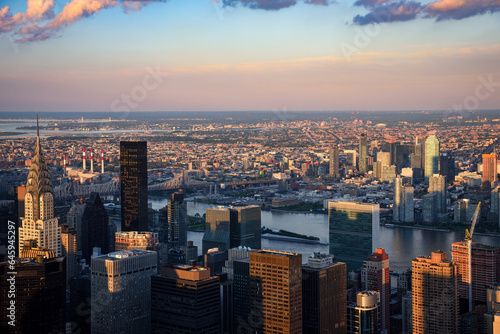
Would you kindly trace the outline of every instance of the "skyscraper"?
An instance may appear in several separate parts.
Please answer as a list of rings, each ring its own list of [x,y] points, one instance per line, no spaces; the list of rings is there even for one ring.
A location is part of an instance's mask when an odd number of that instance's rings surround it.
[[[379,293],[376,291],[360,291],[356,297],[356,303],[348,303],[347,308],[347,334],[357,334],[361,333],[366,334],[375,334],[380,333],[380,316]]]
[[[368,168],[367,159],[368,153],[367,138],[366,133],[362,133],[360,136],[359,147],[359,171],[362,173],[366,173],[368,172]]]
[[[157,252],[138,250],[116,252],[92,258],[91,265],[92,278],[91,285],[91,326],[93,334],[149,333],[151,329],[151,276],[157,274]]]
[[[385,330],[387,334],[390,334],[390,310],[391,288],[389,269],[389,258],[384,249],[377,248],[373,254],[368,259],[364,261],[364,265],[362,273],[363,290],[376,291],[379,293],[380,301],[380,311],[381,325],[380,329],[381,331]]]
[[[221,251],[240,246],[245,246],[254,249],[261,249],[261,206],[251,205],[243,207],[231,207],[227,208],[223,207],[213,208],[206,209],[206,229],[203,238],[203,251],[204,255],[209,249],[217,248]]]
[[[250,258],[248,258],[233,261],[234,272],[233,289],[233,305],[234,309],[233,311],[234,319],[233,324],[234,328],[232,332],[237,333],[248,334],[252,333],[252,329],[249,323],[250,309]]]
[[[481,244],[474,242],[472,246],[471,256],[472,260],[472,294],[473,304],[483,304],[487,302],[486,290],[487,286],[494,284],[500,281],[500,247],[496,246],[490,246]],[[469,276],[468,244],[464,241],[452,243],[452,261],[458,265],[458,272],[459,276],[458,285],[458,290],[459,298],[469,300],[469,285],[470,281]]]
[[[278,334],[282,333],[297,334],[302,333],[302,258],[301,254],[287,252],[267,250],[250,251],[250,316],[249,323],[253,330],[259,333],[268,334],[266,333]]]
[[[8,262],[0,262],[0,333],[37,333],[44,334],[65,332],[66,269],[64,257],[45,259],[43,255],[37,255],[36,260],[30,259],[17,260],[13,270]],[[8,324],[12,319],[8,317],[11,313],[9,306],[12,310],[12,301],[14,301],[14,326]],[[12,282],[14,282],[15,296],[12,296]]]
[[[308,260],[308,264],[302,267],[302,289],[303,333],[318,334],[324,333],[337,334],[346,334],[346,267],[345,263],[333,261],[334,257],[326,254],[314,253]]]
[[[175,193],[171,195],[171,199],[167,206],[167,223],[168,245],[169,249],[172,248],[179,248],[187,245],[187,203],[184,199],[184,193]]]
[[[454,208],[454,222],[459,223],[463,223],[467,222],[467,214],[469,206],[469,199],[462,199],[455,201]]]
[[[442,153],[440,157],[440,175],[441,175],[446,177],[448,181],[453,181],[455,178],[455,160],[447,153]]]
[[[347,271],[356,270],[363,266],[363,261],[367,258],[378,248],[380,231],[380,213],[379,204],[375,204],[348,202],[339,202],[333,201],[329,203],[329,252],[338,260],[347,263]]]
[[[92,253],[94,247],[100,247],[102,253],[106,254],[110,252],[108,233],[109,234],[108,215],[98,193],[94,192],[86,202],[86,205],[82,216],[81,231],[82,253],[82,258],[85,259],[87,264],[89,264]]]
[[[61,237],[61,230],[58,223],[58,219],[54,214],[54,200],[52,183],[50,179],[50,174],[43,158],[38,123],[38,112],[37,115],[37,136],[35,150],[35,154],[29,171],[26,186],[25,203],[25,217],[21,219],[23,225],[19,229],[19,253],[23,248],[25,240],[36,240],[38,247],[53,250],[57,257],[62,256]]]
[[[437,220],[437,215],[438,213],[436,205],[437,201],[437,195],[434,191],[433,193],[429,193],[423,196],[422,199],[422,210],[423,222],[428,224],[432,224],[436,222]]]
[[[121,188],[120,192],[121,206],[122,231],[148,231],[148,203],[147,180],[147,142],[143,141],[120,141],[120,168]]]
[[[432,257],[424,256],[418,257],[412,261],[412,296],[413,334],[440,334],[445,333],[458,334],[459,330],[458,273],[458,266],[454,263],[448,260],[445,252],[438,251],[432,253]]]
[[[426,181],[433,175],[439,173],[439,167],[440,147],[440,143],[436,135],[432,134],[427,137],[425,144],[425,159],[424,174]]]
[[[219,276],[210,276],[210,270],[206,268],[183,265],[168,265],[161,267],[160,274],[152,276],[151,281],[152,303],[152,333],[175,333],[184,334],[197,333],[220,334],[221,304],[219,293],[220,285]]]
[[[498,180],[497,166],[498,160],[498,154],[494,153],[492,154],[483,154],[482,157],[483,170],[482,173],[482,187],[486,189],[490,189],[493,182]]]
[[[334,143],[330,149],[330,158],[329,165],[330,169],[329,174],[331,177],[338,178],[340,177],[339,168],[339,147],[337,143]]]
[[[500,191],[500,186],[497,186],[491,191],[490,196],[490,215],[492,216],[496,226],[500,227],[500,195],[499,197]]]
[[[73,228],[68,228],[67,224],[61,225],[61,232],[62,254],[66,259],[66,269],[67,267],[66,277],[67,283],[74,277],[78,275],[78,267],[77,244],[77,231]]]
[[[447,201],[447,190],[446,177],[441,175],[435,174],[429,177],[429,193],[432,194],[432,193],[436,194],[435,199],[435,206],[438,213],[447,213],[446,199]]]

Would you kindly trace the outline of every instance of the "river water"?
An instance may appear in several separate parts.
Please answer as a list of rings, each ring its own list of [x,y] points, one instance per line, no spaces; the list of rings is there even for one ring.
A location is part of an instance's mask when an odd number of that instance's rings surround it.
[[[464,234],[459,232],[445,232],[404,228],[390,228],[381,226],[380,237],[380,247],[384,248],[389,256],[391,270],[402,270],[411,267],[411,261],[419,255],[429,255],[433,251],[440,250],[448,252],[448,256],[451,260],[450,248],[453,242],[464,240]],[[328,216],[323,214],[299,213],[290,213],[262,211],[262,226],[273,229],[282,229],[297,233],[315,236],[320,238],[321,242],[328,242]],[[328,253],[328,246],[324,245],[262,239],[262,248],[285,251],[291,251],[303,254],[303,261],[306,262],[307,257],[314,252]],[[192,216],[196,213],[203,214],[207,208],[217,206],[203,203],[188,202],[188,214]],[[474,241],[489,245],[495,245],[500,246],[500,237],[474,235]],[[188,240],[192,240],[201,252],[203,232],[188,231]],[[159,209],[167,205],[167,199],[157,198],[149,198],[149,202],[152,203],[153,209]]]

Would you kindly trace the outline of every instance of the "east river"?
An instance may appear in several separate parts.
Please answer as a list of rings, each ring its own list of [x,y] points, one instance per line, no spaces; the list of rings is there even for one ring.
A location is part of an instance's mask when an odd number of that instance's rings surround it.
[[[411,267],[411,260],[420,255],[429,255],[433,251],[439,250],[446,251],[451,260],[450,248],[453,242],[464,240],[464,233],[458,232],[446,232],[405,228],[392,228],[380,226],[380,247],[384,248],[389,256],[391,270],[402,270]],[[324,214],[276,212],[268,211],[262,211],[262,226],[277,230],[281,229],[297,233],[319,237],[322,243],[328,243],[328,216]],[[328,246],[321,244],[309,244],[297,242],[262,239],[262,247],[268,249],[297,252],[303,254],[303,261],[306,262],[307,257],[314,252],[328,253]],[[218,206],[204,203],[187,202],[188,215],[203,214],[207,208]],[[495,245],[500,246],[500,237],[474,235],[474,241],[489,245]],[[201,251],[203,233],[188,231],[188,240],[192,240]],[[159,209],[165,206],[169,200],[160,198],[149,198],[149,202],[152,203],[153,209]]]

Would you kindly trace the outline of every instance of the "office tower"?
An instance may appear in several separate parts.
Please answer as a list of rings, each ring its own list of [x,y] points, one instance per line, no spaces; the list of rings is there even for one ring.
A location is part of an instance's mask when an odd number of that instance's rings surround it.
[[[218,275],[223,272],[223,268],[225,264],[228,259],[228,251],[221,251],[217,248],[213,248],[208,250],[204,255],[204,263],[205,267],[209,268],[212,275]]]
[[[382,164],[382,166],[391,166],[391,159],[390,152],[386,152],[380,151],[377,154],[377,162],[381,162]]]
[[[69,228],[74,228],[77,233],[77,248],[81,257],[82,243],[82,219],[84,210],[86,206],[84,198],[83,197],[73,203],[66,216],[66,221]]]
[[[115,252],[91,258],[91,328],[93,334],[149,333],[151,329],[151,276],[157,274],[157,256],[156,252],[140,250],[132,250]]]
[[[471,254],[472,262],[472,294],[473,304],[483,304],[487,301],[486,294],[486,287],[500,281],[500,247],[496,246],[489,246],[473,242]],[[469,276],[468,243],[464,241],[452,243],[452,261],[457,264],[459,277],[458,284],[458,288],[459,298],[469,300],[469,285],[470,281]]]
[[[120,141],[120,172],[121,188],[120,192],[121,204],[121,231],[148,231],[148,201],[147,178],[147,142],[143,141]]]
[[[418,257],[412,261],[412,297],[413,333],[418,334],[422,333],[429,334],[440,334],[445,333],[458,334],[459,314],[458,289],[458,266],[454,263],[448,260],[445,252],[438,251],[432,253],[432,257],[426,256],[422,256]]]
[[[335,256],[336,259],[347,264],[347,271],[356,270],[363,266],[363,261],[367,258],[378,248],[380,231],[380,213],[379,204],[375,204],[348,202],[341,202],[331,201],[329,204],[329,253]]]
[[[36,240],[39,247],[53,250],[58,258],[62,255],[61,243],[61,230],[58,223],[58,219],[54,214],[54,199],[52,183],[50,179],[50,174],[42,154],[42,150],[38,127],[38,113],[37,116],[37,135],[35,153],[27,178],[25,200],[25,216],[21,219],[22,225],[19,229],[19,251],[21,251],[25,240]]]
[[[436,205],[437,201],[437,194],[434,192],[424,195],[422,198],[422,210],[423,222],[429,224],[435,223],[437,220],[436,221],[437,213],[438,213]]]
[[[358,155],[356,150],[344,150],[344,154],[346,154],[346,160],[348,164],[354,168],[357,168],[357,157]]]
[[[98,193],[94,192],[86,202],[86,205],[82,217],[82,221],[81,230],[82,234],[81,238],[82,246],[82,258],[86,260],[86,263],[90,263],[90,258],[92,254],[92,250],[95,246],[101,248],[101,253],[106,254],[110,252],[109,242],[108,227],[109,219],[106,211]]]
[[[434,175],[429,177],[429,194],[436,193],[435,200],[435,205],[437,213],[446,213],[447,211],[446,203],[447,193],[446,177],[438,174],[434,174]]]
[[[302,254],[287,252],[267,250],[252,250],[250,253],[250,316],[249,323],[253,330],[262,334],[269,333],[278,334],[282,333],[297,334],[302,334]]]
[[[415,145],[414,149],[415,153],[412,155],[411,156],[411,167],[414,168],[419,168],[419,169],[423,168],[423,160],[422,162],[424,155],[424,145],[421,143],[419,143]]]
[[[91,325],[90,321],[91,315],[91,274],[84,274],[79,276],[75,277],[70,280],[70,319],[72,326],[72,333],[77,333],[86,334],[91,333]]]
[[[482,157],[483,170],[482,171],[482,187],[485,189],[491,189],[492,183],[498,181],[498,171],[497,167],[498,161],[498,154],[495,153],[491,154],[483,154]]]
[[[346,264],[341,262],[334,262],[334,256],[325,254],[315,253],[308,260],[308,264],[302,267],[302,289],[303,333],[328,333],[335,334],[339,333],[346,334]]]
[[[424,172],[425,180],[427,180],[433,175],[439,173],[439,163],[440,147],[440,143],[437,137],[433,134],[428,136],[425,142],[425,161]]]
[[[38,333],[65,333],[65,301],[66,296],[65,261],[64,257],[45,259],[43,255],[38,255],[35,260],[22,259],[16,261],[11,269],[9,262],[0,262],[0,333]],[[9,318],[13,307],[14,311],[14,319]],[[15,287],[14,296],[12,294],[12,283]],[[12,307],[12,301],[16,304]]]
[[[381,325],[380,330],[384,331],[388,334],[390,333],[390,309],[391,289],[389,269],[389,258],[384,249],[377,248],[373,254],[366,260],[365,259],[362,274],[363,290],[376,291],[379,293],[380,313]]]
[[[392,183],[394,178],[396,177],[396,166],[392,165],[394,166],[383,166],[382,169],[381,181],[386,182]]]
[[[402,334],[412,334],[412,294],[410,290],[406,295],[402,297]]]
[[[112,218],[111,217],[108,221],[108,252],[110,253],[115,252],[115,236],[117,231],[117,227]]]
[[[224,208],[226,207],[210,208],[206,210],[206,229],[203,238],[203,254],[207,253],[208,249],[217,248],[221,251],[240,246],[250,247],[252,249],[261,249],[261,206],[251,205],[249,206]]]
[[[359,171],[362,173],[367,173],[368,170],[367,161],[368,152],[367,139],[366,133],[362,133],[360,136],[359,143]]]
[[[152,333],[196,333],[219,334],[221,317],[220,283],[219,277],[210,275],[210,270],[206,268],[183,265],[169,265],[161,267],[160,274],[151,277],[151,285]]]
[[[364,291],[357,293],[356,302],[347,303],[347,334],[357,334],[361,333],[365,334],[375,334],[380,333],[380,316],[379,293],[375,291]]]
[[[330,153],[329,170],[329,174],[331,177],[338,178],[340,177],[339,168],[339,147],[337,143],[334,143],[330,149],[329,155]]]
[[[191,261],[193,261],[197,262],[198,258],[198,247],[193,245],[193,241],[188,241],[187,244],[187,246],[181,246],[182,251],[183,250],[186,257],[186,263],[189,264],[190,264]]]
[[[455,160],[447,153],[442,153],[440,157],[440,175],[445,176],[448,181],[453,181],[455,178]]]
[[[223,273],[227,273],[227,276],[228,280],[234,280],[234,261],[246,258],[250,257],[249,256],[249,250],[245,247],[240,247],[242,246],[235,248],[233,248],[228,250],[228,258],[225,262],[225,264],[222,270]]]
[[[398,175],[395,179],[394,177],[393,186],[393,220],[396,221],[401,221],[400,217],[400,213],[402,208],[403,203],[402,193],[403,183],[403,179]]]
[[[66,275],[66,280],[69,284],[70,279],[78,275],[79,270],[78,266],[77,245],[77,234],[75,228],[68,228],[67,224],[61,225],[61,232],[62,254],[66,259],[66,266],[67,270]]]
[[[150,232],[145,232],[130,231],[126,232],[115,232],[115,251],[124,251],[137,249],[141,250],[156,251],[158,244],[158,233]]]
[[[171,195],[171,199],[167,206],[167,223],[168,245],[169,249],[172,248],[179,248],[187,245],[187,203],[184,199],[184,193],[175,193]]]
[[[234,319],[233,324],[233,333],[242,333],[248,334],[253,333],[249,323],[250,309],[250,261],[249,257],[244,259],[233,261],[234,272],[233,281],[233,315]]]
[[[220,291],[221,313],[221,318],[220,325],[222,333],[231,333],[234,327],[234,307],[233,303],[234,297],[234,283],[232,280],[228,280],[228,275],[225,273],[219,273],[220,285]]]
[[[459,199],[461,200],[457,200],[454,204],[454,222],[459,223],[463,223],[467,222],[467,213],[469,206],[469,199]]]

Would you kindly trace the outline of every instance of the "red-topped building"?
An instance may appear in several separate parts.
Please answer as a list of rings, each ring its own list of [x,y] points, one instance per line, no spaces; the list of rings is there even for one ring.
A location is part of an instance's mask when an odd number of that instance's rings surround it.
[[[364,262],[362,273],[363,289],[370,291],[378,291],[380,296],[380,306],[381,330],[388,334],[390,331],[390,301],[391,291],[389,267],[389,257],[383,248],[377,248],[373,254],[366,260]]]

